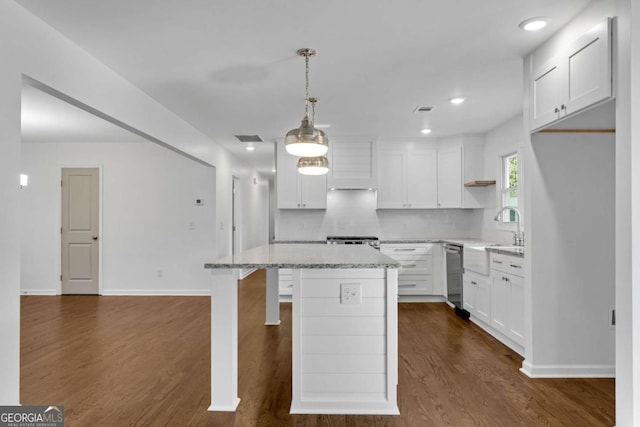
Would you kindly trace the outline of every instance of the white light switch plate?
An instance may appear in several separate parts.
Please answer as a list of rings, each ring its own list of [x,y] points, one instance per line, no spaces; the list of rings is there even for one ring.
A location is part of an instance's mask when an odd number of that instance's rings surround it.
[[[341,294],[340,298],[341,304],[349,305],[353,305],[362,304],[362,295],[361,284],[357,283],[341,283]]]

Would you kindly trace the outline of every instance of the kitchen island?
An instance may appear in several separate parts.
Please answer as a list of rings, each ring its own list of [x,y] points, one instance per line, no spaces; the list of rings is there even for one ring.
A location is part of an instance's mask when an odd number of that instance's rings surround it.
[[[214,276],[211,306],[211,411],[235,411],[240,401],[238,394],[238,284],[239,268],[267,268],[266,326],[273,327],[279,325],[279,315],[277,273],[279,268],[293,268],[292,329],[292,396],[291,413],[364,414],[398,414],[397,399],[397,270],[399,263],[368,246],[301,244],[277,244],[262,246],[205,264],[205,268],[212,269]]]

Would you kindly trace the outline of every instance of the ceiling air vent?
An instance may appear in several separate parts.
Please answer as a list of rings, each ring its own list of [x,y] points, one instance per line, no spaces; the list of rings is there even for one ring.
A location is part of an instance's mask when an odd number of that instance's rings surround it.
[[[431,106],[417,106],[414,111],[414,113],[418,113],[429,112],[433,110],[435,108]]]
[[[263,142],[263,139],[258,135],[235,135],[235,136],[239,141],[244,143],[253,142]]]

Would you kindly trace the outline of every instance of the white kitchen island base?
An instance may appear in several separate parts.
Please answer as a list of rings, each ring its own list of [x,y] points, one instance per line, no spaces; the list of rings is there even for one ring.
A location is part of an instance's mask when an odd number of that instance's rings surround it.
[[[267,268],[266,325],[279,324],[279,309],[277,301],[277,268],[289,268],[293,270],[292,357],[292,396],[291,413],[397,415],[398,348],[397,323],[397,269],[400,263],[369,247],[356,247],[313,245],[292,245],[281,244],[263,246],[205,264],[205,268],[214,269],[211,311],[211,411],[235,411],[240,403],[238,395],[238,278],[240,268]]]
[[[373,269],[303,269],[293,271],[292,323],[293,345],[292,372],[293,384],[291,414],[399,414],[397,398],[397,270]]]

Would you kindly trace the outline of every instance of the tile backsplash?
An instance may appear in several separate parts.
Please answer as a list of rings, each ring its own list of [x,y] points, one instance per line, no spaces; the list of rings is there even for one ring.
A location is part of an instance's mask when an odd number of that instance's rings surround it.
[[[337,190],[327,192],[327,210],[276,210],[276,238],[280,240],[323,240],[328,235],[371,235],[386,239],[402,238],[477,237],[482,233],[483,210],[454,209],[394,210],[376,210],[376,192],[364,190]]]

